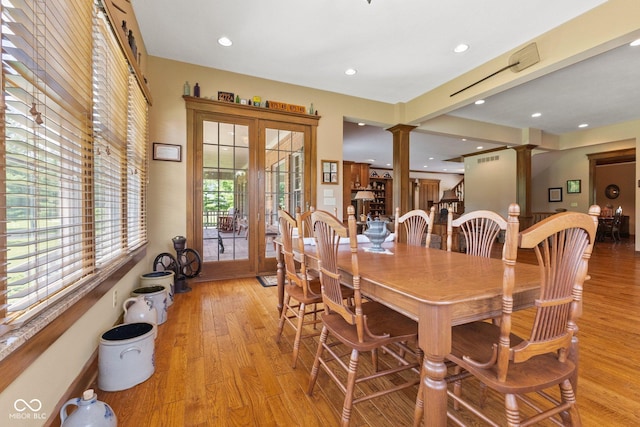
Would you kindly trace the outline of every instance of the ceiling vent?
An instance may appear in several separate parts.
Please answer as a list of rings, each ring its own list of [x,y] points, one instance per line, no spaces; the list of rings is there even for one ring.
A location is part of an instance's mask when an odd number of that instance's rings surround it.
[[[480,158],[478,158],[477,161],[478,164],[488,162],[494,161],[498,161],[499,159],[499,155],[493,155],[495,156],[491,156]]]

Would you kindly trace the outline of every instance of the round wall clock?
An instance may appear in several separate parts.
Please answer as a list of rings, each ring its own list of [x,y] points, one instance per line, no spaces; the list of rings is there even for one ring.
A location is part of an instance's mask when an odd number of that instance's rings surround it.
[[[620,193],[620,190],[618,186],[614,184],[611,184],[606,187],[605,192],[606,197],[610,199],[614,199],[618,197]]]

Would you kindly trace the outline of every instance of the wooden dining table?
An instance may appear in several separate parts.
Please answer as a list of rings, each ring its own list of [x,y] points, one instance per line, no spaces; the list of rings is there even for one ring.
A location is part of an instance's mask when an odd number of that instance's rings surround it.
[[[503,262],[499,259],[480,257],[423,247],[411,246],[402,243],[390,242],[382,245],[389,253],[375,253],[364,250],[371,244],[363,244],[358,246],[358,258],[362,293],[417,321],[419,345],[424,352],[423,370],[424,384],[425,426],[447,426],[447,391],[445,357],[451,352],[451,330],[452,326],[501,315],[502,302]],[[515,285],[513,297],[514,311],[532,306],[537,295],[540,281],[539,271],[536,265],[517,263],[515,267]],[[343,244],[339,252],[338,266],[347,284],[351,281],[351,258],[348,244]],[[278,310],[282,309],[284,293],[284,276],[280,245],[276,241],[278,261]],[[314,268],[317,264],[315,246],[307,245],[304,250],[310,268]]]

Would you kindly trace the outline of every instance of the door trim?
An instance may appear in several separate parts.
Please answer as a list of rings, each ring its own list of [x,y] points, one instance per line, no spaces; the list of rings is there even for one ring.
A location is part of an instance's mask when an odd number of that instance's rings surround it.
[[[202,253],[202,199],[196,196],[203,194],[201,170],[197,168],[197,159],[203,157],[202,146],[197,142],[202,140],[202,127],[197,125],[202,122],[202,117],[216,117],[215,121],[225,117],[232,121],[248,125],[252,144],[259,144],[260,133],[265,128],[265,123],[287,125],[302,125],[307,127],[309,136],[308,146],[305,146],[305,186],[305,199],[314,206],[317,187],[317,163],[316,159],[317,147],[317,127],[320,116],[281,111],[187,96],[184,96],[187,118],[186,164],[187,170],[186,236],[188,245]],[[204,263],[200,276],[195,281],[201,281],[240,277],[247,277],[276,270],[276,259],[257,259],[265,256],[258,251],[257,239],[250,239],[249,250],[249,260],[223,261]],[[250,156],[248,178],[253,188],[264,188],[264,173],[259,159],[265,155],[258,149],[258,155]],[[249,198],[251,221],[263,214],[257,195]],[[264,224],[261,229],[257,221],[253,230],[264,233]]]

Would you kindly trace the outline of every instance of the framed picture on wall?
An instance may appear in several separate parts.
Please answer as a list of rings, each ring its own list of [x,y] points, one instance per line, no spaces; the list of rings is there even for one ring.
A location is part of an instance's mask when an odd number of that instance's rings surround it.
[[[330,160],[322,160],[321,164],[322,170],[322,184],[338,184],[339,182],[338,162]]]
[[[562,202],[562,187],[554,187],[548,189],[548,201],[551,202]]]
[[[567,193],[570,194],[581,193],[581,180],[568,180],[567,183]]]
[[[180,162],[181,160],[181,145],[168,144],[153,142],[153,160],[158,160]]]

